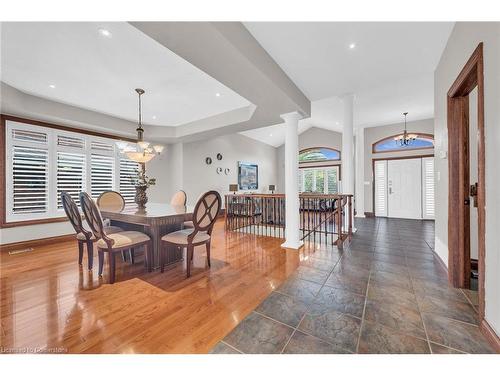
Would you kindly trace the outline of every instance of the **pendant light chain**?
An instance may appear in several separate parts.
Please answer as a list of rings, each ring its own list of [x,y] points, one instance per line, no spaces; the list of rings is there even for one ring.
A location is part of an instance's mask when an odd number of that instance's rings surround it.
[[[128,158],[135,161],[143,164],[149,161],[159,154],[163,151],[164,147],[163,145],[152,145],[148,142],[144,141],[143,136],[144,130],[142,126],[142,95],[146,92],[140,88],[136,88],[135,90],[138,95],[138,128],[136,129],[137,133],[137,143],[133,145],[130,145],[126,142],[120,141],[116,143],[121,153],[125,154]]]

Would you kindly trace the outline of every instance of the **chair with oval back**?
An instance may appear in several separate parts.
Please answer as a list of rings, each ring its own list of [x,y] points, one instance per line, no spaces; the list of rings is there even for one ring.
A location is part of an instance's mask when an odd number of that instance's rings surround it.
[[[194,247],[205,244],[206,246],[208,267],[210,267],[210,250],[211,234],[213,227],[221,208],[222,202],[220,194],[215,191],[209,191],[202,195],[196,205],[193,214],[193,229],[183,229],[166,235],[162,237],[162,244],[166,244],[160,250],[160,256],[161,272],[164,272],[165,256],[166,248],[171,246],[187,248],[186,256],[187,268],[187,277],[190,277],[191,271],[191,263],[193,259]]]
[[[68,218],[76,233],[76,238],[78,242],[79,254],[78,262],[81,266],[83,258],[83,252],[84,242],[87,246],[88,264],[88,269],[91,270],[93,266],[93,243],[96,239],[92,232],[84,227],[82,220],[81,214],[77,206],[70,193],[63,191],[61,193],[61,199],[64,210]],[[122,231],[122,229],[118,227],[109,226],[104,229],[108,234]]]
[[[106,191],[101,193],[97,199],[97,206],[101,209],[116,211],[122,211],[125,206],[125,200],[122,195],[118,192],[114,191]]]
[[[170,204],[176,206],[185,206],[187,201],[187,197],[186,193],[182,190],[180,190],[174,194],[171,199]],[[183,229],[190,228],[194,228],[194,226],[191,219],[183,223]]]
[[[174,194],[171,199],[170,204],[176,206],[185,206],[186,204],[187,197],[185,192],[182,190],[180,190]]]
[[[145,246],[145,265],[150,273],[152,268],[152,242],[150,237],[142,232],[134,231],[125,231],[109,234],[106,233],[98,206],[87,193],[83,192],[80,195],[81,206],[90,228],[97,239],[96,246],[97,244],[99,259],[99,276],[102,276],[104,261],[104,252],[108,252],[109,266],[109,277],[110,283],[114,283],[115,279],[115,254],[124,250],[137,247]]]

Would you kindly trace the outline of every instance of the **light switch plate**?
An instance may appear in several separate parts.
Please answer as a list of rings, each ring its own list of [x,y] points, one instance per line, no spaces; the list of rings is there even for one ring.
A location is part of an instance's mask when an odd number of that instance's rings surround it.
[[[447,151],[443,150],[439,152],[439,157],[442,159],[446,159],[447,157]]]

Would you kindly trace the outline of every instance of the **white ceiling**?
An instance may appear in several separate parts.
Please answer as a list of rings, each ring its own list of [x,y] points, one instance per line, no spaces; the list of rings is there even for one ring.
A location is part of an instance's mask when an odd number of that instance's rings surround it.
[[[137,95],[134,90],[137,86],[146,90],[143,100],[143,120],[146,124],[162,126],[176,126],[248,106],[248,101],[127,23],[84,22],[60,23],[55,22],[37,23],[8,23],[2,22],[1,62],[2,81],[24,92],[64,103],[137,122]],[[112,32],[112,37],[106,37],[97,32],[101,27]],[[55,89],[48,86],[55,85]]]
[[[434,72],[454,24],[450,22],[275,22],[246,22],[245,26],[263,47],[311,101],[352,92],[355,93],[368,87],[377,87],[390,82]],[[355,43],[355,49],[348,48],[351,43]]]
[[[245,23],[246,27],[287,74],[311,100],[311,117],[300,121],[299,133],[313,127],[342,132],[342,103],[339,96],[346,93],[355,93],[355,126],[377,126],[402,122],[402,112],[409,112],[408,121],[430,118],[434,116],[433,73],[453,27],[454,23],[338,23],[262,22],[258,23]],[[247,131],[242,134],[277,147],[284,143],[284,129],[278,125]],[[348,48],[351,43],[356,44],[353,49]]]
[[[408,121],[412,121],[433,118],[434,101],[433,96],[433,74],[426,74],[421,76],[413,77],[393,82],[374,88],[365,89],[355,94],[354,115],[354,123],[356,127],[364,127],[379,126],[403,122],[403,112],[409,112]],[[313,127],[317,127],[342,133],[343,119],[343,111],[342,100],[337,96],[311,102],[311,117],[303,120],[299,121],[299,133]],[[284,124],[245,131],[241,134],[276,147],[283,144],[285,135]]]

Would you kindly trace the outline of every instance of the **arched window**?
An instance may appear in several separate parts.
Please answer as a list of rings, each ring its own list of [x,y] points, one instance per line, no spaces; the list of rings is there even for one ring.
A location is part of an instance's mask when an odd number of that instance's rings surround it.
[[[312,148],[309,148],[299,151],[299,163],[315,162],[336,161],[340,161],[340,151],[332,148],[322,147],[316,147]]]
[[[380,140],[376,142],[372,145],[372,152],[375,153],[392,152],[412,150],[425,149],[434,149],[434,139],[433,135],[429,134],[419,133],[411,133],[416,135],[418,137],[409,145],[405,146],[401,146],[400,143],[395,140],[398,136],[402,136],[402,134],[397,134]]]

